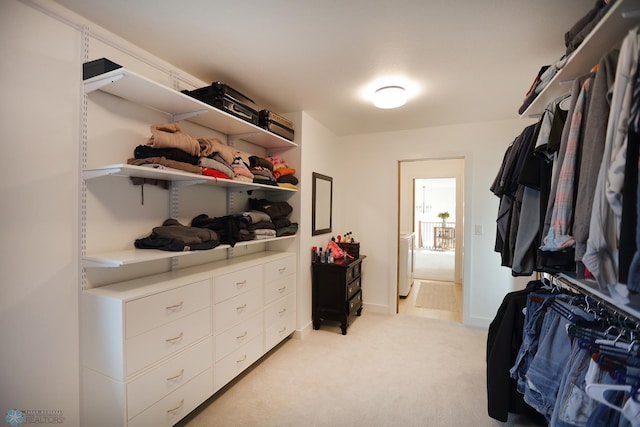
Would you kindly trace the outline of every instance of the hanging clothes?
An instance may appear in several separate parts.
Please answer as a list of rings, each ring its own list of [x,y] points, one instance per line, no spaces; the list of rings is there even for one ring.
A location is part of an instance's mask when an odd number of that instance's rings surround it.
[[[620,51],[613,90],[610,115],[608,119],[606,139],[602,162],[597,181],[586,251],[583,257],[582,261],[596,279],[601,289],[618,284],[618,231],[621,208],[618,204],[618,192],[621,187],[621,176],[624,170],[620,166],[620,161],[623,156],[621,151],[627,134],[627,121],[629,116],[632,93],[632,85],[637,67],[639,42],[637,28],[630,31],[623,41]]]
[[[549,231],[543,240],[541,250],[550,251],[560,250],[574,246],[575,242],[571,233],[573,220],[574,194],[575,183],[577,179],[577,166],[579,162],[581,134],[583,123],[583,115],[586,119],[593,76],[590,75],[584,80],[575,105],[570,124],[570,129],[565,152],[565,157],[559,172],[556,196],[553,205]]]

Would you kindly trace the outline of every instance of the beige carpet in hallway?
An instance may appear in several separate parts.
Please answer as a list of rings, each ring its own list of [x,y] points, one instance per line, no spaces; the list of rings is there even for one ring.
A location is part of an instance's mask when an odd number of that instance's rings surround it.
[[[459,303],[456,296],[456,285],[452,282],[443,282],[421,281],[417,291],[416,306],[423,308],[442,310],[453,312],[457,311]]]
[[[206,402],[198,414],[187,419],[180,425],[189,427],[208,426],[320,426],[335,427],[418,426],[447,427],[472,426],[476,427],[505,425],[487,417],[486,405],[485,356],[486,330],[466,327],[458,323],[407,315],[390,316],[365,312],[350,325],[347,335],[341,335],[339,325],[325,324],[318,331],[312,330],[304,340],[289,339],[226,389]],[[506,425],[529,426],[512,422]]]

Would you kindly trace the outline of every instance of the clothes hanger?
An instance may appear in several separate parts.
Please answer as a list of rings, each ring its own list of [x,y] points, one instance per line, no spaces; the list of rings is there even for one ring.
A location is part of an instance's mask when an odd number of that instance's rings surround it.
[[[609,392],[617,392],[615,391],[629,393],[634,400],[634,401],[638,402],[638,388],[627,384],[605,384],[594,383],[590,384],[587,384],[584,391],[593,399],[605,405],[618,411],[622,412],[624,406],[618,406],[608,400],[605,394]]]

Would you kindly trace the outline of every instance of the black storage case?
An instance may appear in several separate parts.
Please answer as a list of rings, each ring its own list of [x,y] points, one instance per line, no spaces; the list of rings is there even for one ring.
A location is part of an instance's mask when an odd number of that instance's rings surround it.
[[[265,109],[260,111],[259,116],[259,126],[286,139],[293,141],[294,137],[294,124],[289,120],[277,114]]]
[[[233,115],[249,122],[255,125],[259,125],[259,120],[258,107],[253,100],[228,85],[221,82],[215,82],[209,86],[192,90],[183,90],[182,92],[188,95]]]
[[[122,68],[122,66],[109,60],[105,58],[102,58],[84,63],[83,64],[83,81],[88,79],[104,73],[112,71],[116,69]]]

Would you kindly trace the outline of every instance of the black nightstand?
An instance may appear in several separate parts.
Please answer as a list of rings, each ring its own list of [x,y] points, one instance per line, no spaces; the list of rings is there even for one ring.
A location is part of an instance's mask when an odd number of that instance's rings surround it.
[[[354,315],[360,317],[362,309],[362,291],[361,287],[362,271],[362,261],[367,257],[362,254],[359,258],[352,260],[341,259],[331,264],[317,263],[312,263],[312,317],[314,329],[318,330],[323,320],[331,320],[340,321],[342,334],[346,336],[349,318]]]

